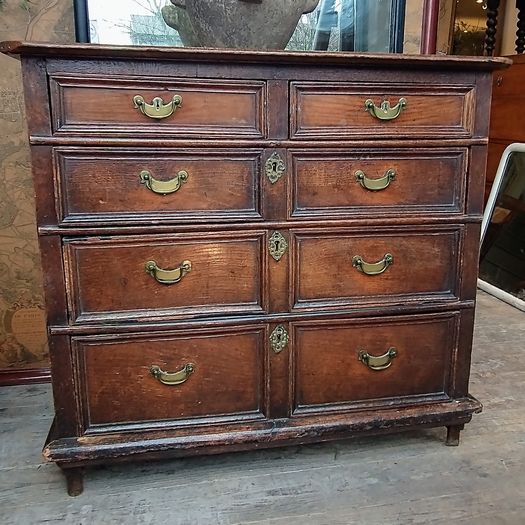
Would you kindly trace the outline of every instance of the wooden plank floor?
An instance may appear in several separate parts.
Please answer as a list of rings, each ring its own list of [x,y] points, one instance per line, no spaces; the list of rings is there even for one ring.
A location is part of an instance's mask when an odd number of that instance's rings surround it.
[[[484,403],[484,412],[467,425],[459,448],[444,447],[444,429],[423,430],[406,434],[359,439],[327,444],[169,461],[163,463],[133,464],[94,469],[87,471],[84,494],[74,499],[67,496],[63,476],[55,465],[43,463],[40,453],[52,416],[50,386],[0,387],[0,524],[66,523],[81,524],[229,525],[234,524],[279,525],[358,525],[414,524],[525,525],[525,317],[523,313],[485,294],[479,295],[471,387],[471,392]]]

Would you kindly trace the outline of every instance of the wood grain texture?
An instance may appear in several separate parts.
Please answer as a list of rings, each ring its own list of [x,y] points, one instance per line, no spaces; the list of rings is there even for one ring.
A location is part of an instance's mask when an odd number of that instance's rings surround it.
[[[507,70],[493,73],[493,96],[491,100],[491,115],[489,137],[489,147],[487,163],[487,177],[485,191],[485,201],[487,201],[503,151],[510,144],[516,142],[520,143],[525,142],[525,131],[523,124],[525,117],[523,86],[523,80],[525,69],[525,55],[512,55],[513,65]]]
[[[51,104],[54,115],[53,132],[64,134],[101,135],[154,135],[159,133],[178,136],[239,137],[243,136],[264,137],[266,129],[266,115],[264,110],[265,84],[258,82],[248,82],[188,81],[173,81],[165,78],[162,82],[155,82],[148,79],[141,79],[122,81],[86,76],[75,78],[53,76],[50,80]],[[154,97],[161,97],[166,105],[176,95],[182,96],[182,105],[169,117],[158,120],[150,118],[134,107],[134,95],[141,95],[147,104],[151,104]]]
[[[399,217],[405,215],[447,213],[461,213],[467,179],[467,150],[414,149],[406,150],[400,149],[332,150],[308,148],[303,150],[290,150],[290,159],[293,181],[291,187],[292,217],[309,217],[318,215],[324,217],[351,217],[357,215],[392,216]],[[363,187],[355,176],[359,169],[370,179],[383,178],[388,170],[395,170],[395,179],[382,191],[370,191]]]
[[[156,46],[152,47],[144,46],[139,47],[102,45],[95,46],[84,44],[57,45],[38,42],[25,42],[13,40],[0,43],[0,52],[16,56],[38,56],[66,58],[107,58],[114,59],[127,58],[189,62],[190,64],[199,61],[216,64],[247,63],[278,63],[284,65],[302,64],[319,66],[323,64],[350,67],[377,67],[379,59],[386,67],[394,65],[405,67],[418,67],[422,69],[435,69],[437,63],[444,69],[475,70],[488,71],[509,66],[511,62],[508,58],[498,57],[477,57],[437,56],[361,53],[328,53],[236,50],[185,48],[175,48]]]
[[[445,137],[456,136],[469,138],[473,132],[473,112],[476,101],[472,86],[435,85],[435,80],[429,74],[420,87],[389,83],[387,89],[383,83],[363,85],[356,83],[292,83],[291,90],[291,137],[296,138],[328,138],[338,140],[348,136],[377,137]],[[371,99],[378,107],[383,100],[388,100],[392,107],[396,106],[401,98],[406,98],[407,105],[396,119],[382,122],[365,110],[365,101]]]
[[[263,231],[233,235],[225,233],[214,236],[207,235],[193,236],[189,235],[168,236],[120,237],[116,239],[93,239],[85,240],[65,239],[66,258],[69,271],[68,286],[71,312],[76,322],[147,319],[180,315],[192,315],[209,316],[212,312],[224,314],[264,312],[267,307],[266,284],[266,237]],[[185,261],[191,262],[191,269],[179,282],[169,285],[158,282],[145,268],[147,261],[154,261],[160,269],[175,270]]]
[[[61,197],[61,222],[67,224],[116,224],[164,222],[229,220],[233,221],[262,219],[260,198],[261,150],[196,150],[104,149],[56,148],[54,152],[58,183],[57,191]],[[164,195],[153,192],[141,182],[140,173],[146,169],[155,180],[166,181],[175,180],[180,171],[187,171],[188,178],[175,193]]]
[[[236,417],[257,418],[264,417],[266,385],[264,329],[249,327],[235,330],[225,330],[221,332],[191,331],[156,336],[149,333],[137,334],[131,337],[97,338],[75,338],[73,342],[79,383],[83,393],[82,405],[85,430],[104,430],[115,431],[115,426],[128,427],[134,423],[158,420],[178,420],[188,426],[196,417],[203,425],[210,416],[229,416],[222,418],[231,420]],[[150,373],[150,368],[154,365],[171,374],[189,363],[194,366],[194,371],[185,382],[179,385],[164,385]]]
[[[318,414],[328,410],[343,410],[357,401],[387,398],[391,405],[405,401],[403,397],[425,394],[443,394],[447,393],[452,350],[455,343],[455,332],[458,321],[457,312],[444,315],[379,318],[352,322],[294,323],[295,377],[294,415],[302,409],[316,406]],[[392,346],[397,352],[386,370],[372,370],[359,360],[359,352],[366,352],[374,356],[384,355]]]
[[[294,231],[295,275],[295,286],[292,292],[294,308],[325,307],[338,307],[380,298],[381,303],[410,301],[418,296],[451,299],[458,296],[457,274],[461,269],[456,258],[459,248],[461,229],[418,231],[413,227],[408,230],[397,229],[389,230],[368,230],[366,234],[344,230],[318,231],[312,230]],[[383,260],[386,254],[393,255],[393,262],[381,275],[367,275],[353,266],[353,257],[359,256],[368,263],[375,263]]]

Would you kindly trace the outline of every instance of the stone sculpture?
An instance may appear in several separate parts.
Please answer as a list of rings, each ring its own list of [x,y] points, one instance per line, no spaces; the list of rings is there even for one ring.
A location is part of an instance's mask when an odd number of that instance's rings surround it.
[[[198,47],[212,47],[262,49],[284,49],[291,37],[302,15],[311,12],[317,7],[319,0],[171,0],[172,5],[165,6],[161,11],[166,24],[178,31],[185,46]]]

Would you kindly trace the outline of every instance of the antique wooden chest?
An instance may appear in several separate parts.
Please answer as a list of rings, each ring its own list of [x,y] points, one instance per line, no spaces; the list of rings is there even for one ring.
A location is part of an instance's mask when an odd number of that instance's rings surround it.
[[[2,51],[21,56],[37,203],[38,229],[44,270],[56,418],[43,454],[65,470],[70,494],[81,493],[83,466],[126,459],[147,459],[306,443],[429,426],[448,426],[447,444],[458,445],[460,430],[482,406],[468,392],[492,72],[508,62],[500,59],[347,54],[228,51],[5,43]]]

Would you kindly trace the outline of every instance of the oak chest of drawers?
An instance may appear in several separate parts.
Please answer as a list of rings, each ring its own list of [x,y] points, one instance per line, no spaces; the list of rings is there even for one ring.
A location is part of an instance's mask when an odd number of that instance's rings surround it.
[[[457,444],[460,430],[481,407],[468,390],[492,70],[505,64],[504,60],[334,54],[269,53],[46,45],[3,43],[3,51],[22,56],[48,314],[56,418],[43,454],[65,470],[71,495],[82,491],[82,466],[129,458],[146,459],[304,443],[427,426],[448,426],[448,444]]]

